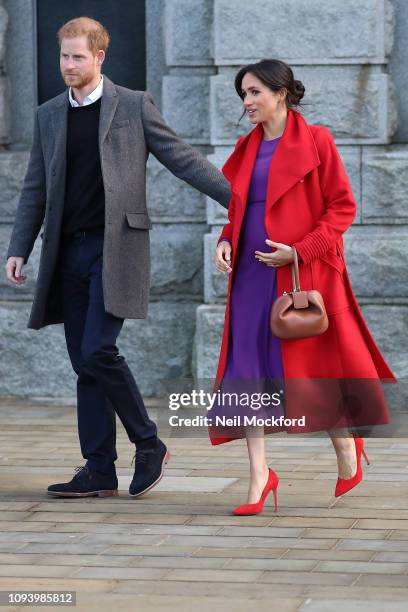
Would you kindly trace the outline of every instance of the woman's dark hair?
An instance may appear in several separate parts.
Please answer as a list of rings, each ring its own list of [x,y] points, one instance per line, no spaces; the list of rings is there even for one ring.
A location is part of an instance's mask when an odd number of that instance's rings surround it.
[[[250,73],[257,77],[260,81],[270,89],[275,92],[284,88],[288,91],[285,100],[287,108],[292,108],[300,105],[300,101],[303,97],[305,92],[305,87],[301,81],[294,79],[294,75],[290,66],[281,60],[271,59],[263,59],[256,63],[246,65],[239,70],[235,78],[235,88],[240,98],[244,100],[242,89],[242,80],[247,73]]]

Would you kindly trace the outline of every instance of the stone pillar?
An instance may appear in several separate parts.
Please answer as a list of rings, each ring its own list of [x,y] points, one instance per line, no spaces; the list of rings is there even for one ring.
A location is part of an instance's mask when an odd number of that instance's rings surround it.
[[[2,0],[0,0],[0,147],[10,143],[10,91],[9,80],[6,74],[5,60],[6,42],[6,36],[8,24],[8,15],[3,5]]]
[[[213,57],[217,73],[210,78],[210,120],[211,142],[214,147],[213,161],[220,167],[229,154],[237,138],[253,128],[245,117],[237,127],[243,104],[234,92],[233,79],[240,66],[268,57],[282,58],[293,67],[296,77],[302,80],[306,88],[303,113],[309,122],[325,125],[332,131],[349,175],[358,204],[358,212],[353,225],[345,235],[347,264],[355,292],[371,330],[398,377],[408,371],[408,365],[401,355],[404,350],[404,341],[398,332],[408,320],[408,268],[406,195],[408,184],[408,145],[390,145],[397,123],[395,88],[389,73],[389,61],[392,50],[395,16],[389,0],[343,0],[339,1],[313,0],[302,2],[291,0],[252,0],[249,12],[246,0],[214,0],[214,24]],[[215,271],[213,253],[222,226],[226,221],[226,215],[217,204],[209,200],[207,204],[207,221],[211,229],[205,237],[204,290],[204,304],[197,309],[195,351],[197,358],[195,373],[198,379],[214,377],[218,360],[225,306],[227,279]]]

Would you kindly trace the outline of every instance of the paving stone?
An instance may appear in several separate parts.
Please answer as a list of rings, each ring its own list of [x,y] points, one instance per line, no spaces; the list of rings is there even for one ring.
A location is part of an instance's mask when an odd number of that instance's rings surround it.
[[[17,565],[0,565],[0,576],[7,576],[14,577],[18,576],[22,578],[27,577],[41,577],[45,576],[50,577],[54,576],[57,577],[68,577],[72,572],[72,568],[68,568],[63,566],[42,566],[24,565],[21,564]]]
[[[365,540],[341,540],[338,544],[336,548],[340,550],[361,550],[384,551],[408,552],[408,541],[382,540],[371,540],[367,539]]]
[[[407,589],[408,577],[403,575],[381,574],[362,574],[356,583],[357,586],[368,586],[383,587],[387,586],[394,587],[402,587]]]
[[[145,580],[162,580],[167,570],[164,570],[152,568],[133,568],[93,567],[82,567],[75,570],[71,574],[74,578],[77,573],[82,579],[89,578],[116,579],[117,580],[138,579]]]
[[[189,536],[185,537],[177,536],[170,536],[167,541],[167,545],[181,545],[189,543],[191,545],[204,546],[210,548],[214,546],[217,547],[224,546],[227,548],[233,548],[242,546],[247,547],[253,546],[259,548],[269,547],[274,548],[278,547],[309,548],[327,549],[333,547],[333,540],[324,538],[301,540],[303,539],[280,537],[272,537],[266,538],[249,536],[244,542],[242,538],[227,536],[229,537],[215,536],[211,538],[206,538],[198,536]]]
[[[229,570],[242,569],[276,570],[274,571],[306,571],[314,569],[318,562],[315,560],[304,560],[282,559],[254,558],[252,559],[240,558],[242,559],[231,559],[222,567]]]
[[[332,529],[323,527],[321,528],[309,528],[304,530],[302,534],[302,538],[315,538],[323,534],[327,539],[331,537],[335,539],[341,538],[354,539],[375,539],[386,538],[388,534],[388,530],[384,529],[383,530],[377,529],[366,530],[353,528],[354,529]]]
[[[408,568],[408,564],[404,563],[384,563],[373,561],[368,562],[358,561],[333,561],[328,560],[324,561],[320,561],[315,571],[340,572],[350,572],[354,574],[369,574],[373,573],[378,574],[403,574],[407,572]]]
[[[344,612],[345,608],[349,612],[362,612],[365,610],[368,612],[384,612],[384,610],[391,612],[404,612],[406,605],[400,602],[387,601],[383,600],[379,601],[371,601],[365,603],[357,599],[344,599],[340,600],[334,599],[318,599],[309,598],[299,609],[299,612],[326,612],[330,609],[330,612]]]
[[[266,571],[262,574],[262,578],[257,582],[262,582],[297,585],[298,584],[304,584],[308,585],[312,584],[321,585],[351,585],[355,580],[358,574],[336,573],[331,574],[315,571],[311,572],[271,571]]]
[[[169,571],[163,578],[165,580],[202,581],[227,582],[237,582],[241,583],[248,582],[253,582],[260,578],[262,574],[262,571],[249,570],[233,570],[235,571],[222,570],[186,569],[182,570],[178,569],[174,569]]]
[[[394,552],[381,552],[375,553],[375,556],[373,557],[373,561],[390,562],[403,562],[408,563],[408,552],[398,552],[392,551]]]
[[[277,584],[269,585],[263,582],[261,590],[259,583],[255,583],[245,582],[241,584],[238,582],[225,583],[212,581],[204,581],[196,582],[189,580],[164,580],[157,583],[128,580],[125,584],[121,583],[115,588],[115,592],[128,593],[153,592],[157,594],[172,595],[180,593],[189,593],[189,595],[201,595],[215,597],[219,599],[230,595],[242,597],[257,601],[269,597],[269,607],[271,599],[278,604],[279,600],[278,598],[287,597],[287,585],[281,585]],[[305,586],[292,585],[290,591],[292,597],[302,596]]]
[[[270,526],[266,527],[254,526],[255,527],[235,526],[225,526],[219,531],[217,535],[224,536],[232,536],[249,537],[253,536],[262,537],[297,537],[301,535],[304,530],[302,528],[288,527],[287,528]]]
[[[358,550],[341,550],[338,548],[328,550],[287,550],[282,557],[284,559],[311,559],[320,560],[343,561],[368,561],[374,558],[376,554],[372,551]]]
[[[397,529],[408,530],[408,521],[404,520],[372,519],[358,519],[354,527],[361,529]]]
[[[201,492],[221,492],[228,486],[236,481],[236,479],[230,478],[224,478],[176,477],[168,476],[157,485],[156,489],[165,492],[181,491],[190,492],[196,491]],[[119,477],[119,489],[127,490],[129,486],[129,479],[126,479]]]
[[[129,545],[112,545],[107,548],[105,545],[104,549],[105,553],[111,555],[149,556],[153,556],[174,557],[172,556],[188,557],[196,551],[198,547],[192,544],[188,545],[172,545],[148,546],[127,544]]]
[[[39,522],[37,523],[29,522],[5,521],[0,521],[0,531],[24,532],[29,531],[31,532],[34,531],[42,532],[47,531],[50,526],[49,522]]]
[[[221,557],[225,559],[234,558],[253,559],[273,559],[282,557],[287,550],[286,545],[280,548],[277,544],[275,548],[259,548],[255,547],[235,548],[223,548],[211,547],[210,551],[207,547],[203,547],[197,548],[193,554],[194,557],[207,557],[209,556],[217,558]]]

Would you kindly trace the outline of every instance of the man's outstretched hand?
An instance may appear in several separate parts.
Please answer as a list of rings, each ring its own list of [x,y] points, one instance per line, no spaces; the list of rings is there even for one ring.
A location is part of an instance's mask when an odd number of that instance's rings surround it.
[[[26,279],[26,276],[21,275],[22,267],[24,263],[24,257],[9,257],[5,266],[7,279],[14,284],[20,285],[24,283]]]

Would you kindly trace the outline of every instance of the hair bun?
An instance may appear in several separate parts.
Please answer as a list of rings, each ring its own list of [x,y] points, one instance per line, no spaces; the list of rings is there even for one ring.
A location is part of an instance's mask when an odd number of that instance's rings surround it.
[[[295,79],[293,82],[293,97],[296,98],[297,102],[299,102],[303,97],[305,92],[305,88],[303,84],[300,80]]]

